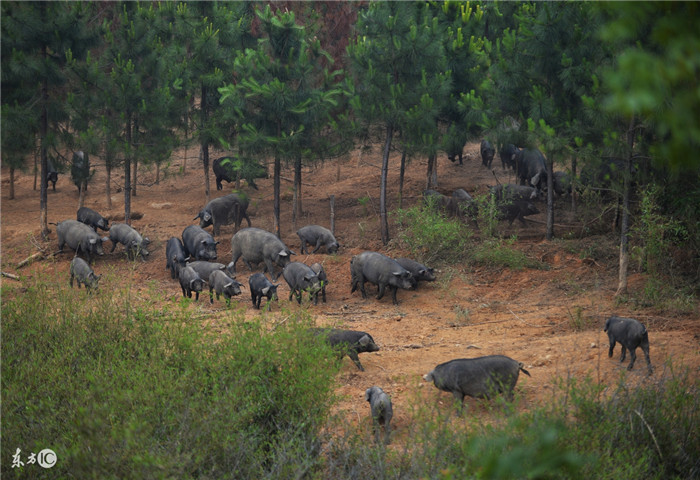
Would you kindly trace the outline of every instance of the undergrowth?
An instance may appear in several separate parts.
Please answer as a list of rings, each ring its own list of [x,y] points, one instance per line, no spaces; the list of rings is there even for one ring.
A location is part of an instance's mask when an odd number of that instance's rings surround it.
[[[128,291],[116,289],[91,295],[56,284],[38,282],[10,295],[2,295],[2,476],[9,478],[348,478],[439,478],[443,479],[498,478],[700,478],[700,380],[690,372],[668,364],[635,387],[633,373],[622,372],[617,385],[602,385],[588,378],[561,379],[549,402],[520,409],[518,394],[514,403],[501,399],[480,402],[487,415],[468,410],[459,418],[452,408],[428,406],[418,393],[393,437],[405,439],[400,445],[387,447],[370,442],[369,422],[348,426],[347,418],[329,415],[335,401],[336,375],[341,364],[335,354],[306,330],[312,321],[304,309],[248,321],[238,316],[222,334],[204,328],[177,304],[162,313],[153,305],[137,305]],[[27,463],[29,454],[47,448],[55,450],[58,461],[51,470]],[[12,468],[18,448],[25,466]]]
[[[700,382],[686,371],[676,372],[669,366],[660,380],[632,388],[628,386],[624,373],[617,386],[607,387],[595,383],[588,377],[580,381],[562,380],[549,405],[531,407],[530,411],[520,411],[501,399],[486,405],[489,415],[471,413],[458,418],[452,409],[438,411],[417,400],[406,424],[405,445],[397,448],[374,444],[368,441],[369,433],[349,426],[328,445],[326,474],[339,479],[433,478],[444,479],[567,479],[614,478],[679,479],[700,478],[700,441],[697,432],[700,427]]]
[[[116,291],[91,295],[62,286],[38,283],[16,298],[2,300],[2,477],[40,478],[281,478],[302,476],[319,462],[319,431],[326,421],[334,394],[333,379],[339,364],[331,349],[315,341],[305,328],[312,322],[306,314],[289,314],[287,320],[272,327],[262,319],[247,321],[239,317],[224,334],[207,331],[187,316],[187,310],[176,308],[162,316],[155,308],[132,306],[128,294]],[[58,461],[49,471],[27,462],[29,455],[45,448],[55,450]],[[17,448],[24,467],[11,468]]]

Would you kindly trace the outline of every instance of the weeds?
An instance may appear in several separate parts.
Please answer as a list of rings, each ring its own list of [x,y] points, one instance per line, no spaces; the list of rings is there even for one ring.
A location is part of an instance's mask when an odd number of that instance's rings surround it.
[[[462,222],[446,218],[444,214],[430,207],[423,208],[417,207],[397,211],[397,222],[400,227],[399,240],[408,247],[414,258],[426,263],[442,262],[448,264],[464,262],[464,253],[472,233]]]
[[[514,248],[516,238],[512,237],[505,240],[492,238],[484,241],[480,244],[474,246],[471,250],[471,258],[473,262],[487,266],[501,268],[505,267],[515,270],[521,270],[525,268],[547,269],[547,264],[539,261],[530,259],[526,254]]]
[[[319,463],[319,432],[326,420],[333,397],[333,377],[339,365],[329,347],[315,341],[305,328],[311,323],[307,315],[290,313],[288,319],[271,330],[260,320],[231,322],[229,334],[212,333],[192,323],[185,310],[176,309],[164,316],[150,309],[131,306],[126,292],[88,296],[65,287],[39,283],[15,299],[2,299],[3,334],[2,411],[3,424],[2,475],[13,476],[10,459],[18,447],[26,454],[50,447],[60,459],[50,471],[28,464],[24,473],[35,478],[185,478],[200,477],[275,478],[301,475]]]
[[[699,381],[687,372],[676,372],[669,366],[665,374],[658,382],[634,388],[627,386],[624,375],[612,390],[589,379],[560,381],[552,403],[522,412],[501,398],[487,405],[490,415],[474,414],[456,417],[453,411],[440,411],[417,399],[403,435],[410,440],[403,449],[384,450],[366,441],[365,435],[352,427],[342,428],[346,433],[329,443],[325,471],[334,478],[345,479],[359,478],[378,479],[390,478],[491,479],[529,478],[542,479],[633,478],[700,478],[700,439],[696,433],[700,426]]]

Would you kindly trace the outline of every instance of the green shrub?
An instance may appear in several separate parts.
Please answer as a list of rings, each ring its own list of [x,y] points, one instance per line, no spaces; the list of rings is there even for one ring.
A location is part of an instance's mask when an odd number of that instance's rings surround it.
[[[195,324],[183,309],[162,315],[158,311],[131,307],[128,292],[91,295],[56,285],[36,284],[17,298],[3,298],[2,311],[2,434],[2,476],[32,478],[270,478],[302,476],[319,463],[319,432],[326,422],[333,399],[334,377],[340,363],[330,349],[314,340],[306,330],[310,320],[305,315],[287,313],[287,320],[270,328],[261,320],[232,322],[227,333],[213,333]],[[25,464],[29,454],[49,447],[57,453],[58,463],[50,470],[27,464],[20,470],[11,468],[12,456],[19,447]]]
[[[425,207],[414,206],[408,209],[396,211],[397,223],[400,228],[398,237],[400,242],[406,246],[417,260],[428,263],[440,262],[450,264],[465,262],[464,253],[469,241],[473,234],[463,223],[458,220],[449,219],[442,213],[436,209],[434,205],[429,204]]]
[[[486,266],[500,268],[509,268],[515,270],[521,270],[525,268],[547,269],[547,264],[530,258],[523,252],[514,248],[516,238],[512,237],[508,239],[489,238],[472,247],[469,256],[474,263]]]

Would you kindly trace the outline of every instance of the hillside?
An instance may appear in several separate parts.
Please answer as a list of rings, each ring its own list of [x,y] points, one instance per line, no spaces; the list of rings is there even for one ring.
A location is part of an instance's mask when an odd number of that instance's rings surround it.
[[[523,362],[533,377],[521,377],[517,390],[521,398],[518,408],[547,401],[554,393],[557,378],[590,376],[603,384],[615,385],[620,376],[619,345],[612,360],[607,357],[608,338],[601,330],[606,318],[612,314],[637,318],[648,326],[655,380],[667,374],[666,360],[688,365],[697,373],[700,366],[700,321],[696,308],[693,316],[678,316],[616,303],[613,297],[617,283],[617,248],[613,233],[580,238],[565,200],[557,203],[556,224],[573,226],[569,232],[562,225],[555,230],[558,237],[572,240],[544,241],[544,213],[533,217],[529,226],[500,224],[503,234],[518,236],[514,247],[549,267],[545,269],[507,270],[463,265],[439,269],[437,281],[413,291],[398,291],[399,306],[392,305],[390,294],[378,301],[372,296],[364,301],[358,292],[350,294],[350,257],[365,250],[377,250],[395,257],[409,255],[394,241],[384,250],[378,237],[379,150],[360,153],[356,152],[344,160],[304,170],[303,216],[296,227],[311,224],[329,225],[329,195],[335,195],[335,234],[342,246],[338,256],[311,255],[294,258],[305,263],[323,262],[330,280],[327,303],[308,307],[319,325],[331,325],[370,332],[382,350],[359,356],[366,371],[361,373],[346,357],[337,389],[344,397],[337,410],[347,412],[350,420],[368,421],[364,390],[373,385],[381,386],[394,399],[394,426],[399,440],[417,395],[445,409],[453,398],[424,383],[420,377],[439,363],[455,358],[502,353]],[[186,173],[182,173],[182,153],[174,157],[166,178],[155,184],[155,171],[140,167],[141,177],[136,196],[132,198],[132,210],[144,215],[131,225],[152,240],[150,259],[131,268],[120,246],[98,259],[94,269],[106,275],[101,285],[102,294],[130,279],[138,297],[154,302],[180,302],[181,290],[165,269],[165,244],[170,236],[179,236],[205,202],[201,169],[194,158],[188,158]],[[5,295],[21,295],[21,285],[36,276],[54,277],[67,283],[71,250],[16,270],[17,263],[36,252],[39,241],[39,200],[30,175],[20,174],[16,182],[16,199],[7,201],[9,172],[2,168],[2,271],[21,276],[19,282],[2,278]],[[462,187],[472,195],[485,193],[488,185],[509,180],[496,158],[493,173],[480,165],[477,144],[469,144],[464,166],[452,165],[442,156],[438,169],[441,191],[447,194]],[[50,223],[75,217],[79,196],[68,175],[60,175],[56,192],[48,190]],[[252,199],[249,213],[254,227],[272,230],[272,178],[258,181],[259,190],[245,189]],[[96,164],[96,174],[91,183],[85,205],[113,218],[123,217],[123,192],[114,192],[111,211],[106,209],[103,166]],[[228,319],[224,302],[209,304],[208,296],[191,305],[193,317],[214,329],[225,331]],[[419,202],[426,170],[425,161],[413,161],[407,170],[403,201],[409,206]],[[291,181],[282,180],[282,239],[299,254],[299,240],[291,223]],[[247,288],[248,270],[240,262],[238,280],[247,286],[234,309],[245,309],[247,317],[259,314],[252,308]],[[389,210],[397,207],[399,157],[393,156],[390,163]],[[228,264],[233,226],[222,227],[218,260]],[[643,355],[639,352],[638,362],[626,380],[632,383],[648,381]],[[290,291],[281,278],[280,301],[286,308],[298,308],[287,300]],[[631,290],[643,288],[644,276],[634,273],[630,278]],[[44,248],[51,253],[57,249],[54,227]],[[482,408],[475,400],[467,400],[470,409]],[[212,191],[213,197],[228,193],[227,183],[223,192]],[[273,306],[272,315],[278,314],[281,308]],[[392,237],[397,233],[392,220]]]

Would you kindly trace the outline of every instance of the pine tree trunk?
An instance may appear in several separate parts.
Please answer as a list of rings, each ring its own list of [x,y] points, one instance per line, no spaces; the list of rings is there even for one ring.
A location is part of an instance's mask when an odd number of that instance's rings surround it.
[[[206,203],[210,202],[210,185],[208,171],[209,173],[209,154],[208,145],[206,142],[201,145],[200,157],[201,156],[204,173],[204,179],[205,191]]]
[[[125,218],[124,222],[130,226],[131,189],[131,167],[131,153],[128,153],[124,162],[124,204]],[[126,122],[126,139],[127,145],[131,146],[132,142],[131,116],[128,112]],[[129,147],[129,152],[132,150]]]
[[[300,156],[295,160],[294,179],[293,207],[292,218],[293,229],[296,230],[296,225],[297,219],[300,219],[302,215],[302,202],[301,198],[302,176],[302,161]]]
[[[390,239],[389,232],[386,198],[386,189],[388,173],[388,166],[390,149],[393,135],[393,126],[389,125],[387,128],[385,143],[382,162],[380,186],[380,221],[381,239],[383,244],[387,245]]]
[[[132,175],[133,173],[133,178],[131,183],[132,191],[132,196],[137,196],[137,171],[138,161],[134,158],[133,165],[133,169]]]
[[[10,175],[10,184],[9,199],[12,200],[15,198],[14,179],[15,170],[14,167],[10,167],[9,171]]]
[[[274,232],[278,238],[281,238],[280,220],[280,190],[281,168],[281,160],[278,154],[276,155],[274,161],[274,176],[273,181],[274,185],[273,220],[273,224]]]
[[[571,193],[571,205],[572,211],[575,215],[577,208],[577,193],[576,186],[575,181],[576,183],[577,163],[577,159],[574,155],[571,162],[571,177],[570,181]]]
[[[201,144],[201,149],[200,151],[204,173],[205,195],[207,204],[210,200],[210,192],[209,169],[209,156],[208,141],[205,139]],[[208,108],[207,97],[208,93],[206,85],[201,85],[201,92],[200,104],[201,108],[201,128],[207,128],[208,122]]]
[[[553,164],[554,162],[551,153],[546,161],[547,175],[547,194],[546,237],[548,241],[552,240],[554,236],[553,227],[554,229],[554,213],[553,202],[554,198],[553,179]]]
[[[629,245],[629,231],[631,176],[631,167],[634,143],[634,123],[635,119],[633,115],[629,125],[628,136],[628,153],[625,160],[623,203],[622,208],[621,231],[618,287],[615,296],[626,295],[628,290]]]
[[[41,95],[41,103],[42,101],[40,122],[41,162],[40,189],[40,226],[42,239],[46,240],[50,231],[48,227],[47,202],[47,189],[48,157],[47,145],[48,125],[48,82],[45,78],[42,82]],[[48,55],[47,48],[44,44],[42,48],[42,57],[45,62]],[[46,4],[42,3],[41,5],[42,14],[42,18],[45,18],[45,14]]]
[[[37,187],[37,178],[39,171],[38,165],[37,160],[38,162],[38,157],[37,152],[39,151],[35,148],[33,153],[34,159],[34,173],[33,186],[33,190],[36,191]]]
[[[402,207],[403,193],[404,180],[405,176],[405,171],[406,153],[404,150],[402,153],[400,166],[399,187],[399,209],[403,208]]]
[[[156,163],[156,175],[155,184],[158,185],[159,183],[160,164],[160,162],[159,161],[157,162]]]
[[[431,154],[428,158],[428,163],[426,185],[426,189],[437,189],[437,154]]]
[[[106,201],[107,209],[110,210],[112,209],[111,188],[111,172],[112,168],[110,159],[106,163],[106,185],[105,183]]]

